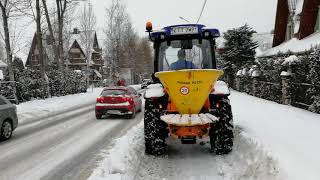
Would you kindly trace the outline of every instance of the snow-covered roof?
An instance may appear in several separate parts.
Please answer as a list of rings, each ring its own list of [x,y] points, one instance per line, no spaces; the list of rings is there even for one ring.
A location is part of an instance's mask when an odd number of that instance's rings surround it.
[[[320,44],[320,32],[315,32],[309,36],[300,40],[296,38],[294,38],[280,45],[266,51],[260,54],[259,57],[270,56],[278,54],[279,52],[282,53],[286,53],[289,51],[296,53],[307,51],[311,49],[311,48],[318,47]]]
[[[86,40],[86,33],[88,33],[89,42],[88,46],[91,48],[91,52],[94,52],[93,46],[94,44],[95,36],[96,32],[95,31],[91,31],[83,32],[83,31],[76,34],[72,34],[69,40],[68,45],[68,49],[70,49],[73,45],[75,41],[78,43],[83,52],[85,56],[87,56],[86,47],[87,47]]]
[[[7,64],[0,60],[0,68],[8,67],[7,66]]]

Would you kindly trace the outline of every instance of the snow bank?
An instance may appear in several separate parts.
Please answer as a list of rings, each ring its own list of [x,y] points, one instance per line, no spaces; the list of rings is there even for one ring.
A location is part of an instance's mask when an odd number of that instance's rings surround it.
[[[96,100],[96,96],[97,98],[101,92],[103,88],[94,88],[93,91],[90,88],[87,93],[84,93],[64,96],[60,97],[56,97],[45,99],[29,101],[21,104],[17,105],[17,111],[18,115],[19,123],[24,123],[36,119],[44,117],[48,117],[53,115],[58,114],[66,110],[92,104],[93,107]]]
[[[320,136],[320,115],[312,113],[308,111],[293,107],[279,104],[233,91],[230,97],[234,118],[234,122],[239,126],[243,128],[247,136],[253,138],[264,146],[272,155],[278,161],[279,165],[284,171],[288,175],[288,179],[293,180],[302,180],[300,179],[316,180],[320,179],[320,158],[319,154],[320,150],[320,144],[318,139]]]

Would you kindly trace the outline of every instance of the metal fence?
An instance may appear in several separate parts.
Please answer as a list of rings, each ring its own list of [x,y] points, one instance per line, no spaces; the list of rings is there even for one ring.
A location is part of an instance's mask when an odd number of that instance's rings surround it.
[[[311,94],[309,91],[312,87],[313,89],[313,85],[308,83],[300,83],[292,82],[291,85],[291,92],[292,104],[293,106],[305,109],[308,109],[311,105],[313,102],[311,98],[312,95]],[[319,86],[318,88],[320,88]]]

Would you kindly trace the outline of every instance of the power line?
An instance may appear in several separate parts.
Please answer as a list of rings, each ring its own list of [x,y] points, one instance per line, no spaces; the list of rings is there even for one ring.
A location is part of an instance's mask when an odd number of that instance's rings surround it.
[[[203,5],[202,8],[201,12],[199,16],[196,24],[198,24],[199,21],[201,17],[207,2],[207,0],[205,0]]]

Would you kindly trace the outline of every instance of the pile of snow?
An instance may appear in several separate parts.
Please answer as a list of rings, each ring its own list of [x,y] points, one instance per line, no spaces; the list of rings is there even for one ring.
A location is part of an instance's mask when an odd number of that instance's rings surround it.
[[[230,91],[228,85],[223,81],[217,81],[214,86],[214,92],[212,94],[218,95],[221,94],[230,94]]]
[[[150,84],[152,85],[148,85],[147,88],[146,92],[145,93],[145,98],[158,97],[162,97],[164,94],[164,90],[162,84]]]
[[[171,114],[163,115],[161,116],[161,120],[162,120],[168,124],[171,124],[181,126],[189,126],[202,125],[215,122],[216,121],[219,119],[211,114],[207,113],[205,114],[190,114],[192,115],[186,114]]]
[[[252,74],[250,75],[253,77],[259,77],[261,73],[260,72],[259,70],[253,70]]]
[[[291,76],[293,74],[291,73],[286,71],[282,71],[280,75],[281,76]]]
[[[56,114],[62,113],[71,109],[75,109],[80,107],[83,106],[92,104],[92,107],[96,101],[96,97],[98,97],[102,90],[102,88],[95,88],[94,87],[93,92],[89,88],[87,93],[76,94],[72,95],[68,95],[60,97],[56,97],[45,99],[29,101],[21,104],[17,105],[17,111],[18,115],[19,123],[23,123],[37,119],[47,117],[49,117]]]
[[[320,44],[320,32],[316,32],[311,35],[301,40],[297,39],[298,38],[293,38],[290,40],[268,50],[259,55],[258,57],[270,56],[278,54],[279,52],[282,53],[286,53],[289,51],[296,53],[307,51],[311,49],[311,48],[318,47]]]
[[[238,70],[236,74],[236,76],[242,76],[242,70]]]
[[[298,63],[296,62],[300,62],[299,58],[295,55],[292,55],[290,56],[284,59],[286,60],[281,64],[284,65],[292,65]]]

